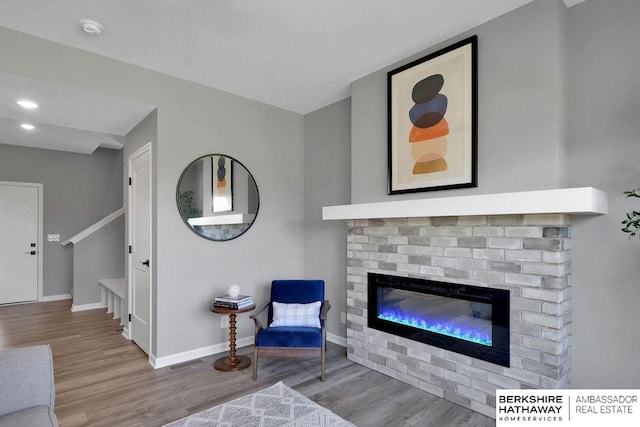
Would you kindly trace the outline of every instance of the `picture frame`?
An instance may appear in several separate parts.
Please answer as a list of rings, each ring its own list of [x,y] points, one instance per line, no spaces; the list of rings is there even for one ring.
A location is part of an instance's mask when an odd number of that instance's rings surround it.
[[[233,160],[226,156],[212,156],[211,159],[212,180],[211,184],[212,188],[212,212],[215,213],[229,212],[233,210]]]
[[[387,79],[388,101],[388,194],[397,194],[473,187],[477,187],[477,37],[475,35],[388,72]]]

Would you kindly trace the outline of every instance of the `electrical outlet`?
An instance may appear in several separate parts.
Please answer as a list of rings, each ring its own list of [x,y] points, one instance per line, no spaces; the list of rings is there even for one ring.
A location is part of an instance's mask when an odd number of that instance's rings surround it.
[[[345,312],[341,312],[340,314],[340,318],[341,320],[340,319],[341,324],[346,324],[346,314]]]
[[[223,328],[229,328],[229,317],[227,316],[222,316],[220,319],[220,327]]]

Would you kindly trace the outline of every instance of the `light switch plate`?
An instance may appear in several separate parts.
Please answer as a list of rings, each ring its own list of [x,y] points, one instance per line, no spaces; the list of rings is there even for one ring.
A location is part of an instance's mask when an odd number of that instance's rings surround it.
[[[60,234],[47,234],[47,241],[51,242],[55,242],[60,241]]]

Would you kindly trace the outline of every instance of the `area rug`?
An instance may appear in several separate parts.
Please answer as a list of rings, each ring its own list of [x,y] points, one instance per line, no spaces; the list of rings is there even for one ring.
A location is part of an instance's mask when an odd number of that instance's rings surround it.
[[[327,409],[317,404],[311,400],[280,382],[270,387],[192,415],[166,425],[164,427],[198,427],[202,426],[233,427],[245,426],[270,427],[308,426],[355,427],[352,423],[346,421]]]

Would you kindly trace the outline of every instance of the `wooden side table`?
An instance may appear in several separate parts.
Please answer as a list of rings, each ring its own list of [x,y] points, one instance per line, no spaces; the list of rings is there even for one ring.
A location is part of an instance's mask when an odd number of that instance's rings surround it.
[[[236,314],[248,312],[256,308],[255,304],[252,304],[251,306],[239,309],[211,306],[210,311],[220,314],[229,314],[230,340],[230,345],[229,356],[217,359],[214,363],[214,368],[221,371],[235,371],[247,368],[251,363],[251,359],[247,356],[242,355],[236,356]]]

